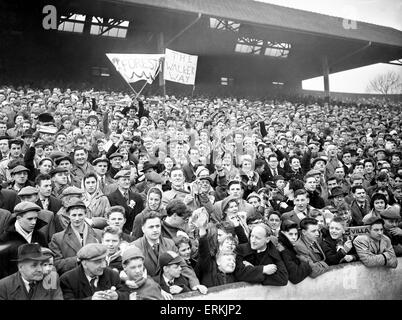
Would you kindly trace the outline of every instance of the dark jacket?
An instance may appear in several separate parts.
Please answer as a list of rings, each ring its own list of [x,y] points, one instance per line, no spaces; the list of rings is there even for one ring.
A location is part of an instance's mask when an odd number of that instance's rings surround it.
[[[317,209],[321,209],[325,207],[325,202],[323,198],[319,195],[318,191],[314,190],[313,192],[308,191],[309,197],[309,205]]]
[[[0,209],[0,236],[4,233],[9,224],[10,219],[12,219],[12,216],[10,211],[2,209]]]
[[[246,266],[242,263],[237,263],[234,272],[229,274],[225,274],[219,270],[215,258],[210,253],[209,243],[207,237],[204,236],[199,239],[199,257],[197,263],[197,270],[199,270],[200,279],[200,283],[208,287],[218,286],[220,285],[242,281],[253,283],[262,283],[264,280],[264,275],[262,272],[263,267],[259,266],[255,267],[251,266]]]
[[[122,285],[118,292],[120,300],[129,300],[130,294],[136,292],[137,294],[137,300],[163,300],[163,297],[161,293],[161,288],[157,282],[150,277],[148,277],[145,282],[141,287],[135,289],[129,287],[125,284]]]
[[[15,205],[19,203],[20,201],[19,197],[18,197],[16,192],[12,190],[8,190],[2,189],[0,191],[0,208],[3,209],[13,212],[14,210]]]
[[[62,206],[62,201],[52,196],[50,196],[49,199],[49,204],[47,210],[52,211],[55,215],[59,211]],[[43,206],[42,203],[39,198],[36,202],[36,204],[40,206],[43,210]]]
[[[58,283],[55,289],[49,288],[45,288],[43,281],[39,281],[35,286],[33,290],[33,295],[29,297],[24,283],[19,272],[17,272],[1,280],[0,281],[0,300],[63,300],[62,292]]]
[[[279,253],[274,244],[270,241],[267,245],[267,247],[265,251],[259,253],[255,250],[251,249],[250,243],[240,244],[237,249],[238,251],[238,258],[241,258],[240,261],[244,260],[249,262],[255,266],[264,266],[270,264],[275,264],[277,267],[277,271],[273,274],[264,276],[264,281],[261,283],[264,285],[283,286],[287,284],[288,280],[288,273],[285,265]]]
[[[353,262],[354,261],[358,260],[358,257],[354,246],[347,254],[343,249],[337,250],[337,246],[338,240],[333,239],[328,232],[327,234],[323,234],[323,238],[321,244],[320,244],[326,258],[325,261],[328,265],[336,265],[346,261],[340,261],[347,255],[352,255],[354,258]],[[342,239],[341,242],[342,244]]]
[[[179,293],[183,293],[191,291],[188,279],[187,279],[182,275],[179,276],[181,277],[173,279],[173,285],[176,285],[182,288],[184,289]],[[163,290],[166,292],[170,293],[170,288],[169,284],[166,283],[161,272],[161,274],[154,280],[158,280],[158,282],[162,290]]]
[[[27,243],[26,239],[16,231],[15,226],[16,219],[14,216],[10,221],[8,226],[5,231],[0,237],[0,245],[9,245],[0,251],[0,279],[12,274],[18,271],[17,263],[16,260],[18,256],[18,247],[23,244]],[[39,230],[46,224],[42,219],[37,219],[37,220],[32,236],[31,244],[37,242],[43,247],[48,247],[48,243],[43,234]]]
[[[73,269],[63,274],[60,278],[60,285],[63,292],[64,300],[81,300],[79,299],[91,300],[93,295],[96,291],[100,291],[109,290],[113,285],[118,291],[121,287],[119,274],[109,268],[105,268],[103,274],[99,278],[96,290],[93,290],[86,276],[81,264]]]
[[[285,249],[279,253],[280,254],[288,272],[289,280],[291,283],[296,284],[300,282],[310,275],[312,269],[307,262],[302,261],[297,258],[297,253],[294,248],[293,244],[291,243],[287,237],[280,232],[278,238],[278,240],[282,245]]]
[[[135,217],[138,214],[144,209],[144,202],[142,198],[139,194],[131,192],[128,193],[129,201],[134,200],[135,204],[133,208],[129,207],[126,200],[119,190],[118,188],[117,190],[108,195],[107,197],[109,200],[110,206],[120,205],[124,207],[126,214],[126,222],[123,228],[123,232],[130,234],[132,230]]]

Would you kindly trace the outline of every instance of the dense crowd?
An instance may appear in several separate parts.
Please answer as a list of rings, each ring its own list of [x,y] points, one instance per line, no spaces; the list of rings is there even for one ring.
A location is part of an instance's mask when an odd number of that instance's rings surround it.
[[[192,291],[206,294],[210,287],[241,281],[276,286],[299,283],[308,277],[315,278],[329,270],[329,266],[359,261],[367,267],[395,268],[402,253],[401,207],[402,203],[402,114],[400,104],[374,103],[315,103],[292,99],[266,100],[144,96],[137,98],[123,93],[48,89],[18,89],[2,86],[0,93],[0,300],[50,300],[54,299],[131,300],[173,299],[175,295]]]

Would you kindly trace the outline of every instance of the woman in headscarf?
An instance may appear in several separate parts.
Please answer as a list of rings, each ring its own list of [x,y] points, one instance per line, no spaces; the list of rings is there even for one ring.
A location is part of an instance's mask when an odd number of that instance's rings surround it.
[[[144,213],[150,211],[154,211],[158,212],[161,219],[167,215],[166,211],[164,207],[162,207],[162,191],[157,187],[151,187],[148,191],[146,201],[146,205],[143,211],[136,215],[134,220],[133,227],[131,235],[135,240],[143,236],[142,228],[142,224]]]
[[[82,189],[84,190],[83,201],[86,206],[88,210],[87,211],[89,215],[87,218],[100,217],[106,217],[106,210],[110,208],[110,204],[108,198],[104,195],[100,189],[97,176],[94,172],[91,172],[86,175],[82,181]]]

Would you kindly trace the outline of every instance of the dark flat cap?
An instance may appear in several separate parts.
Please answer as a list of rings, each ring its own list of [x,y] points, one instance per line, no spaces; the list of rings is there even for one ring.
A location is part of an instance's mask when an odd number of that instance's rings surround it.
[[[100,162],[105,162],[109,164],[110,163],[109,159],[102,157],[98,157],[100,158],[95,158],[97,159],[93,160],[92,164],[95,165]]]
[[[119,157],[123,158],[123,155],[117,152],[114,153],[109,156],[110,161],[112,158]]]
[[[53,176],[58,173],[68,172],[68,169],[67,169],[59,166],[55,168],[50,171],[50,175]]]

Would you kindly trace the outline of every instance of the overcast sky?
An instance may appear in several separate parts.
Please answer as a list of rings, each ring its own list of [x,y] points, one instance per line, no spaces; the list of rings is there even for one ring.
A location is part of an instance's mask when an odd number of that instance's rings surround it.
[[[258,1],[310,11],[360,21],[391,27],[402,31],[402,0],[304,0],[258,0]],[[396,66],[382,63],[337,73],[330,74],[330,90],[336,92],[367,93],[366,88],[369,81],[377,75],[391,71],[396,71],[402,78],[402,66]],[[303,81],[303,89],[312,90],[323,90],[323,77],[319,77]]]

